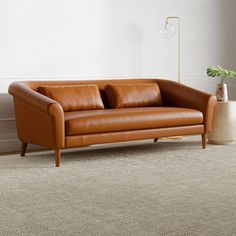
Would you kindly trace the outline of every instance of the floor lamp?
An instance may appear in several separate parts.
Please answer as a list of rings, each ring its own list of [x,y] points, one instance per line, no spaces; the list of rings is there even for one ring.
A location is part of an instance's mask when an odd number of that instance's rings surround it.
[[[180,61],[181,63],[180,52],[180,18],[176,16],[168,16],[170,17],[166,17],[164,24],[161,26],[160,31],[160,36],[165,39],[169,39],[173,38],[176,33],[176,29],[175,25],[171,22],[169,21],[173,20],[177,21],[177,25],[178,27],[177,32],[178,36],[177,45],[178,50],[177,51],[177,80],[179,84],[180,82],[181,73]],[[172,140],[181,139],[184,137],[180,136],[174,136],[172,137],[162,138],[162,140]],[[154,142],[157,142],[158,138],[154,139]]]
[[[181,69],[180,64],[181,60],[180,53],[181,55],[180,46],[180,18],[176,16],[168,16],[170,17],[166,17],[164,24],[161,26],[160,31],[160,36],[165,39],[169,39],[173,38],[176,33],[176,29],[175,24],[174,24],[171,22],[172,20],[177,21],[177,27],[178,25],[177,34],[178,34],[177,45],[178,50],[177,51],[177,60],[178,64],[177,73],[177,79],[180,84],[180,80],[181,74],[180,75]]]

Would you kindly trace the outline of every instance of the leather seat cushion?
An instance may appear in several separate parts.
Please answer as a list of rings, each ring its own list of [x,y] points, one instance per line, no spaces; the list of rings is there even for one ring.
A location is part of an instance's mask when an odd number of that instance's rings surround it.
[[[158,128],[168,127],[183,126],[199,124],[203,123],[203,113],[197,110],[184,108],[166,107],[139,107],[137,108],[128,108],[112,109],[83,111],[69,112],[65,112],[65,123],[66,129],[65,131],[67,136],[76,135],[97,133],[101,133],[119,131],[125,131],[145,129]]]
[[[89,110],[104,109],[103,101],[102,101],[99,90],[97,86],[98,85],[79,85],[75,86],[50,86],[38,87],[37,90],[40,93],[46,96],[51,98],[59,103],[62,107],[64,111],[68,111]]]
[[[151,107],[158,106],[162,105],[161,94],[159,87],[156,83],[145,83],[141,84],[109,84],[105,87],[105,91],[110,105],[113,108],[117,108],[138,107]]]

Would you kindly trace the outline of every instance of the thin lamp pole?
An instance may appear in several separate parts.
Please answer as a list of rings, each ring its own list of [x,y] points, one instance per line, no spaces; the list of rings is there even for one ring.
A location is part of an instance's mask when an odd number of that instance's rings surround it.
[[[177,69],[178,83],[180,83],[181,70],[180,63],[181,65],[180,45],[181,47],[180,42],[180,18],[175,16],[170,16],[166,18],[166,26],[168,23],[168,21],[172,19],[177,21],[178,27],[178,37],[177,48],[178,48],[177,55],[178,53],[177,58],[178,65]],[[180,136],[173,136],[175,137],[163,138],[165,141],[165,139],[169,140],[174,139],[172,140],[181,139],[184,137]]]
[[[180,83],[181,77],[180,79],[181,75],[181,65],[180,67],[181,61],[181,57],[180,53],[181,55],[180,46],[181,48],[180,41],[180,18],[176,16],[170,16],[166,18],[166,25],[167,25],[169,20],[173,20],[172,19],[177,21],[178,27],[178,36],[177,49],[178,47],[177,51],[178,49],[177,55],[178,53],[177,57],[177,61],[178,63],[177,68],[178,72],[177,70],[177,75],[178,83]]]

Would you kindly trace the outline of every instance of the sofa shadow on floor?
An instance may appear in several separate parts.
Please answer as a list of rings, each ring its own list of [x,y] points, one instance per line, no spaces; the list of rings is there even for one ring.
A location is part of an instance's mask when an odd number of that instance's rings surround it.
[[[225,146],[208,144],[207,149],[202,149],[200,138],[197,136],[191,136],[185,137],[179,140],[160,140],[154,144],[152,140],[137,141],[116,143],[110,144],[94,145],[81,148],[67,149],[63,150],[63,156],[62,161],[67,167],[76,168],[76,166],[86,162],[90,162],[108,160],[110,161],[120,159],[133,160],[145,157],[148,159],[150,157],[157,159],[163,159],[167,156],[173,158],[180,155],[184,158],[188,158],[192,156],[194,152],[197,157],[202,157],[206,156],[209,158],[214,158],[215,154],[222,152],[222,156],[229,147],[235,144]],[[18,154],[0,156],[0,169],[23,168],[53,168],[54,166],[52,160],[54,159],[54,155],[53,151],[37,151],[27,153],[25,157],[22,157]]]
[[[173,141],[161,140],[156,143],[153,143],[153,140],[147,140],[145,141],[138,141],[118,143],[110,144],[96,145],[80,148],[69,149],[63,150],[63,157],[62,162],[67,165],[89,161],[97,161],[106,159],[125,158],[137,158],[141,155],[151,155],[156,154],[155,158],[165,158],[165,155],[171,155],[175,156],[176,152],[181,152],[187,146],[191,147],[191,151],[197,150],[201,152],[204,152],[201,147],[201,141],[188,141],[179,140]],[[21,157],[19,154],[0,156],[0,164],[3,159],[5,164],[0,165],[0,169],[7,168],[47,168],[54,167],[52,161],[54,158],[54,151],[37,151],[27,153],[25,157]]]

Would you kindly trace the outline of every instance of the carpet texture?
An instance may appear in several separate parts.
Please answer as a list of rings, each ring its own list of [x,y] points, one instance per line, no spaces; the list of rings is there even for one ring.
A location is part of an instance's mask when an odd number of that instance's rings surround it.
[[[76,151],[63,153],[62,164],[61,168],[54,168],[53,152],[30,153],[24,158],[14,155],[0,156],[0,236],[7,236],[75,236],[124,236],[128,235],[143,236],[231,236],[236,235],[236,145],[219,146],[209,145],[206,150],[201,149],[200,141],[189,141],[185,139],[178,141],[161,141],[153,144],[151,140],[143,142],[133,142],[128,145],[122,145],[86,148]]]

